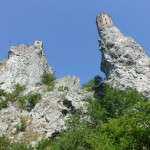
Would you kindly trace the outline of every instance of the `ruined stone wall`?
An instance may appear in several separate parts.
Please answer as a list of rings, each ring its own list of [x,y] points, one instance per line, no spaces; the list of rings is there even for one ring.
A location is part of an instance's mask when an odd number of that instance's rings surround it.
[[[98,29],[100,29],[100,30],[106,27],[112,26],[113,24],[110,16],[106,13],[101,13],[99,17],[98,15],[96,18],[96,21]]]

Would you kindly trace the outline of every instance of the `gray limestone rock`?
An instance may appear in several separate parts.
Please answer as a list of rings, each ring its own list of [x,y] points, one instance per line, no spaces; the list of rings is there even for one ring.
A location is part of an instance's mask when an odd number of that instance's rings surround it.
[[[114,26],[110,26],[102,29],[98,28],[100,36],[99,42],[100,48],[102,55],[101,67],[101,71],[105,73],[107,81],[105,81],[114,87],[116,87],[122,89],[136,89],[144,94],[148,96],[150,92],[150,59],[145,53],[143,48],[139,45],[132,39],[128,37],[125,37],[119,30],[119,29]]]
[[[1,110],[0,111],[0,135],[3,135],[8,138],[13,134],[15,135],[14,139],[12,139],[13,141],[18,140],[28,140],[32,143],[39,141],[39,137],[41,137],[40,140],[44,138],[48,138],[51,137],[62,130],[66,130],[67,126],[66,125],[66,121],[70,118],[73,108],[73,110],[81,108],[81,107],[84,108],[83,111],[86,111],[87,99],[93,97],[93,92],[88,92],[81,89],[76,89],[62,92],[55,89],[54,91],[48,92],[43,92],[45,87],[41,85],[40,89],[38,88],[33,91],[36,93],[41,93],[42,99],[35,106],[31,111],[23,110],[19,108],[14,106],[14,103],[10,103],[8,107]],[[20,124],[21,119],[26,121],[26,129],[25,131],[20,133],[16,132],[16,125]]]
[[[67,77],[60,78],[55,80],[55,87],[58,88],[62,86],[64,87],[68,87],[70,89],[79,89],[80,87],[80,79],[78,77],[72,76],[65,76]]]
[[[2,89],[8,90],[9,91],[13,84],[19,83],[23,85],[33,86],[40,82],[41,78],[41,75],[44,73],[53,73],[51,68],[49,67],[48,62],[44,55],[42,48],[42,45],[37,46],[35,42],[35,45],[33,46],[21,45],[17,47],[11,47],[8,53],[8,60],[2,61],[0,67],[0,82],[4,82],[4,84],[0,85]]]
[[[92,92],[87,92],[81,89],[80,88],[80,81],[78,77],[72,76],[68,76],[58,79],[54,80],[54,90],[48,93],[47,89],[46,85],[40,84],[41,79],[41,75],[45,73],[53,73],[52,69],[48,66],[48,62],[43,53],[42,47],[43,43],[40,41],[35,41],[34,46],[21,45],[18,47],[11,47],[8,54],[8,60],[5,60],[0,63],[0,83],[5,82],[2,84],[0,84],[0,88],[1,88],[7,91],[11,91],[14,84],[18,83],[27,86],[26,92],[25,90],[23,94],[26,95],[30,93],[37,93],[41,94],[41,101],[38,102],[32,110],[22,110],[16,102],[9,102],[8,107],[4,108],[0,110],[0,136],[4,136],[7,138],[11,138],[12,141],[20,141],[22,140],[29,141],[34,147],[40,139],[52,137],[62,130],[67,130],[66,122],[70,117],[72,112],[76,109],[83,107],[83,111],[86,111],[87,99],[94,96]],[[21,125],[21,120],[24,120],[26,124],[26,128],[24,132],[18,132],[16,126]],[[1,97],[0,101],[5,100],[5,98]]]

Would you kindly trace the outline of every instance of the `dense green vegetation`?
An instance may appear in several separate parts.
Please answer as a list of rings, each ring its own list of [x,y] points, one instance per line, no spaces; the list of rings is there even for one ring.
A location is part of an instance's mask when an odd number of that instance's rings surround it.
[[[43,84],[47,85],[46,91],[53,91],[54,87],[54,80],[56,79],[54,75],[55,74],[48,73],[46,73],[41,76],[41,80]]]
[[[0,110],[3,108],[7,107],[7,102],[8,104],[7,100],[4,99],[4,98],[6,95],[5,91],[1,89],[0,90]]]
[[[47,85],[54,81],[56,79],[54,75],[55,74],[46,73],[41,76],[41,80],[43,84]]]
[[[99,76],[98,75],[93,78],[94,79],[89,80],[89,82],[82,85],[82,88],[88,91],[92,91],[99,87],[100,87],[101,83],[102,85],[103,79]]]
[[[65,86],[60,86],[59,88],[58,86],[58,91],[62,92],[66,91],[69,91],[69,87]]]
[[[68,127],[67,131],[63,131],[59,134],[57,138],[50,139],[46,139],[41,141],[36,149],[39,150],[150,150],[150,103],[143,95],[139,93],[135,90],[129,91],[124,91],[116,89],[113,89],[103,83],[100,77],[97,76],[84,86],[85,89],[95,91],[95,98],[88,100],[87,111],[86,113],[82,113],[82,109],[77,110],[72,112],[73,114],[71,118],[67,123]],[[11,150],[10,142],[5,139],[0,138],[1,150],[4,146],[6,150]],[[21,144],[24,146],[24,150],[32,150],[32,148],[23,143],[19,143],[18,145],[14,143],[13,150],[21,150],[18,148]]]
[[[19,142],[21,143],[11,143],[11,141],[7,139],[0,138],[0,150],[33,150],[35,149],[30,146],[32,145],[27,145],[27,143],[21,142],[23,143]]]
[[[14,103],[16,102],[18,104],[19,108],[26,109],[32,109],[36,104],[40,99],[41,101],[41,95],[36,93],[30,93],[26,95],[25,95],[22,93],[26,90],[26,86],[25,85],[15,84],[13,88],[14,88],[13,92],[9,93],[10,92],[3,92],[5,91],[0,89],[0,99],[1,97],[0,105],[0,109],[7,107],[9,101],[13,102]]]

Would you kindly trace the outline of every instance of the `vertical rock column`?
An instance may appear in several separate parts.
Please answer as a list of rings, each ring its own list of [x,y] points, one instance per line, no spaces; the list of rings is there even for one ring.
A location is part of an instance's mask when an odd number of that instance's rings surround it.
[[[99,14],[101,15],[96,18],[96,21],[98,29],[99,37],[100,35],[99,42],[100,50],[102,54],[101,67],[101,71],[105,73],[107,81],[105,82],[107,83],[114,87],[122,89],[136,89],[140,92],[144,93],[145,95],[149,95],[150,91],[150,59],[145,53],[142,47],[136,43],[132,38],[126,37],[112,24],[112,19],[110,22],[111,17],[106,14]],[[105,22],[102,21],[105,20]]]

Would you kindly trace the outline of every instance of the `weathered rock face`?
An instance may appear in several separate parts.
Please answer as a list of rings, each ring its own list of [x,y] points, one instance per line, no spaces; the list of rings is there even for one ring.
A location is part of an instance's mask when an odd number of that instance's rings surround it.
[[[57,133],[67,128],[66,124],[66,120],[68,120],[73,111],[82,107],[84,108],[83,111],[86,111],[87,99],[91,97],[93,97],[93,93],[84,91],[85,90],[78,89],[66,91],[61,92],[56,89],[53,91],[49,92],[45,92],[44,86],[39,86],[33,91],[39,93],[40,93],[42,97],[42,100],[38,103],[36,105],[31,111],[23,110],[17,107],[17,103],[10,103],[8,107],[1,110],[0,111],[0,137],[5,137],[10,139],[14,141],[20,141],[22,140],[30,142],[34,145],[38,143],[41,139],[46,138],[52,137]],[[21,120],[25,120],[27,126],[25,131],[23,132],[17,132],[17,128],[16,126],[20,124]]]
[[[128,37],[125,37],[119,30],[119,29],[112,25],[113,26],[106,27],[102,29],[98,28],[100,36],[99,42],[100,46],[100,49],[102,53],[101,71],[103,71],[106,75],[107,83],[111,84],[114,88],[115,87],[122,89],[136,89],[140,92],[144,93],[146,95],[150,95],[150,59],[145,53],[143,49],[132,39]]]
[[[9,90],[12,85],[17,83],[24,84],[30,86],[36,85],[42,79],[40,79],[42,74],[45,73],[53,73],[51,68],[49,67],[48,62],[44,55],[42,48],[42,45],[36,45],[36,43],[32,46],[21,45],[18,47],[11,47],[8,53],[8,60],[6,60],[1,63],[2,64],[0,68],[0,82],[4,82],[5,83],[1,85],[1,89],[2,88],[6,90]]]
[[[62,78],[56,79],[55,83],[55,87],[59,88],[60,87],[62,86],[67,87],[70,89],[79,89],[80,87],[80,79],[78,77],[72,76],[67,76]]]
[[[86,111],[87,99],[93,97],[93,92],[88,92],[80,89],[80,81],[78,77],[72,76],[68,76],[58,79],[54,80],[54,87],[53,91],[47,91],[47,86],[41,83],[41,75],[44,73],[53,73],[51,69],[48,65],[48,63],[43,53],[41,41],[35,41],[34,46],[28,46],[22,45],[18,47],[11,47],[9,51],[9,59],[5,60],[0,63],[0,82],[5,82],[0,86],[7,91],[13,91],[12,85],[19,83],[27,86],[26,92],[25,90],[23,94],[24,95],[31,93],[39,93],[41,96],[41,100],[30,110],[25,109],[21,109],[17,100],[14,102],[11,100],[8,101],[8,107],[0,109],[0,137],[5,137],[10,139],[13,141],[23,141],[31,142],[33,146],[38,143],[41,139],[46,138],[53,137],[54,135],[62,130],[67,128],[66,124],[66,120],[68,120],[73,112],[77,109],[82,107],[84,112]],[[21,125],[23,119],[26,123],[26,127],[25,131],[17,131],[17,127]],[[0,95],[0,103],[6,100],[6,97]]]

